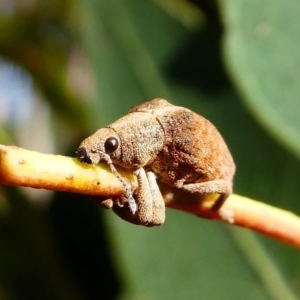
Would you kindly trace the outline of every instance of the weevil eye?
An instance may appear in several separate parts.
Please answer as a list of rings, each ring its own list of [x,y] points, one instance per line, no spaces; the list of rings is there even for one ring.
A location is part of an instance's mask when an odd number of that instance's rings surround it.
[[[119,143],[118,139],[114,137],[111,137],[106,140],[104,145],[105,151],[108,154],[113,152],[118,149],[119,145]]]

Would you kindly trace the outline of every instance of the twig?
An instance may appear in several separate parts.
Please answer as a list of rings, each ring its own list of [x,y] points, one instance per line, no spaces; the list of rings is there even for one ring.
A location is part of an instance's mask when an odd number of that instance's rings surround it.
[[[96,166],[80,163],[77,159],[58,155],[44,154],[19,148],[14,146],[8,146],[0,145],[0,184],[16,186],[21,186],[79,193],[110,198],[118,198],[123,192],[123,186],[106,165],[100,164]],[[234,194],[228,198],[222,208],[225,211],[231,211],[234,215],[234,225],[251,229],[279,240],[300,249],[300,218],[292,213],[269,205],[240,196]],[[203,200],[202,196],[188,194],[176,189],[160,184],[160,188],[166,203],[166,206],[184,211],[205,218],[222,220],[218,214],[210,210],[210,203],[207,199]],[[133,185],[137,184],[135,176],[129,172],[118,167],[118,172],[125,178],[130,181]]]

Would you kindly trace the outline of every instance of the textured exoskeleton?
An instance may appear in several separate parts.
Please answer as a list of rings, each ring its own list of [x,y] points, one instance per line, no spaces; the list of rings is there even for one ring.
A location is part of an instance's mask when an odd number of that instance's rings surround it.
[[[106,161],[110,165],[119,165],[133,172],[137,175],[139,185],[134,193],[124,181],[124,194],[121,198],[102,202],[107,206],[112,207],[115,212],[124,219],[130,222],[147,226],[161,225],[165,218],[165,205],[157,184],[156,180],[189,193],[198,193],[203,195],[219,194],[213,208],[216,212],[232,192],[232,182],[235,171],[235,166],[231,155],[223,139],[215,127],[206,119],[188,109],[172,105],[163,99],[155,99],[141,105],[131,108],[128,114],[104,128],[100,129],[82,142],[77,152],[80,161],[93,164],[97,164],[102,161]]]

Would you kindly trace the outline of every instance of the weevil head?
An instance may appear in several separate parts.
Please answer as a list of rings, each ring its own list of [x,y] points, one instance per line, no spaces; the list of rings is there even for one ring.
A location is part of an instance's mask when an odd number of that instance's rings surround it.
[[[82,162],[92,164],[97,164],[103,161],[105,156],[109,155],[113,163],[114,162],[119,162],[121,159],[121,143],[120,139],[118,135],[115,131],[110,128],[104,128],[100,129],[92,135],[85,139],[80,145],[77,151],[76,151],[78,159]]]

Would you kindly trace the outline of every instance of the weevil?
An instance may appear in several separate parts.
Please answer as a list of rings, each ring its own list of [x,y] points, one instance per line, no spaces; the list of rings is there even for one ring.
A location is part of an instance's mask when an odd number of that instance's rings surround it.
[[[161,225],[165,219],[165,204],[157,184],[157,180],[172,187],[191,193],[197,193],[203,195],[217,194],[212,210],[218,211],[224,202],[232,192],[233,177],[235,172],[235,164],[226,143],[214,125],[205,118],[186,108],[173,105],[163,99],[158,98],[130,109],[126,115],[108,126],[97,131],[82,142],[77,151],[78,158],[82,163],[97,164],[105,161],[124,186],[124,195],[119,199],[107,199],[101,203],[105,206],[111,208],[122,218],[132,223],[147,226]],[[118,173],[113,165],[118,165],[134,173],[138,180],[138,187],[134,191]]]

